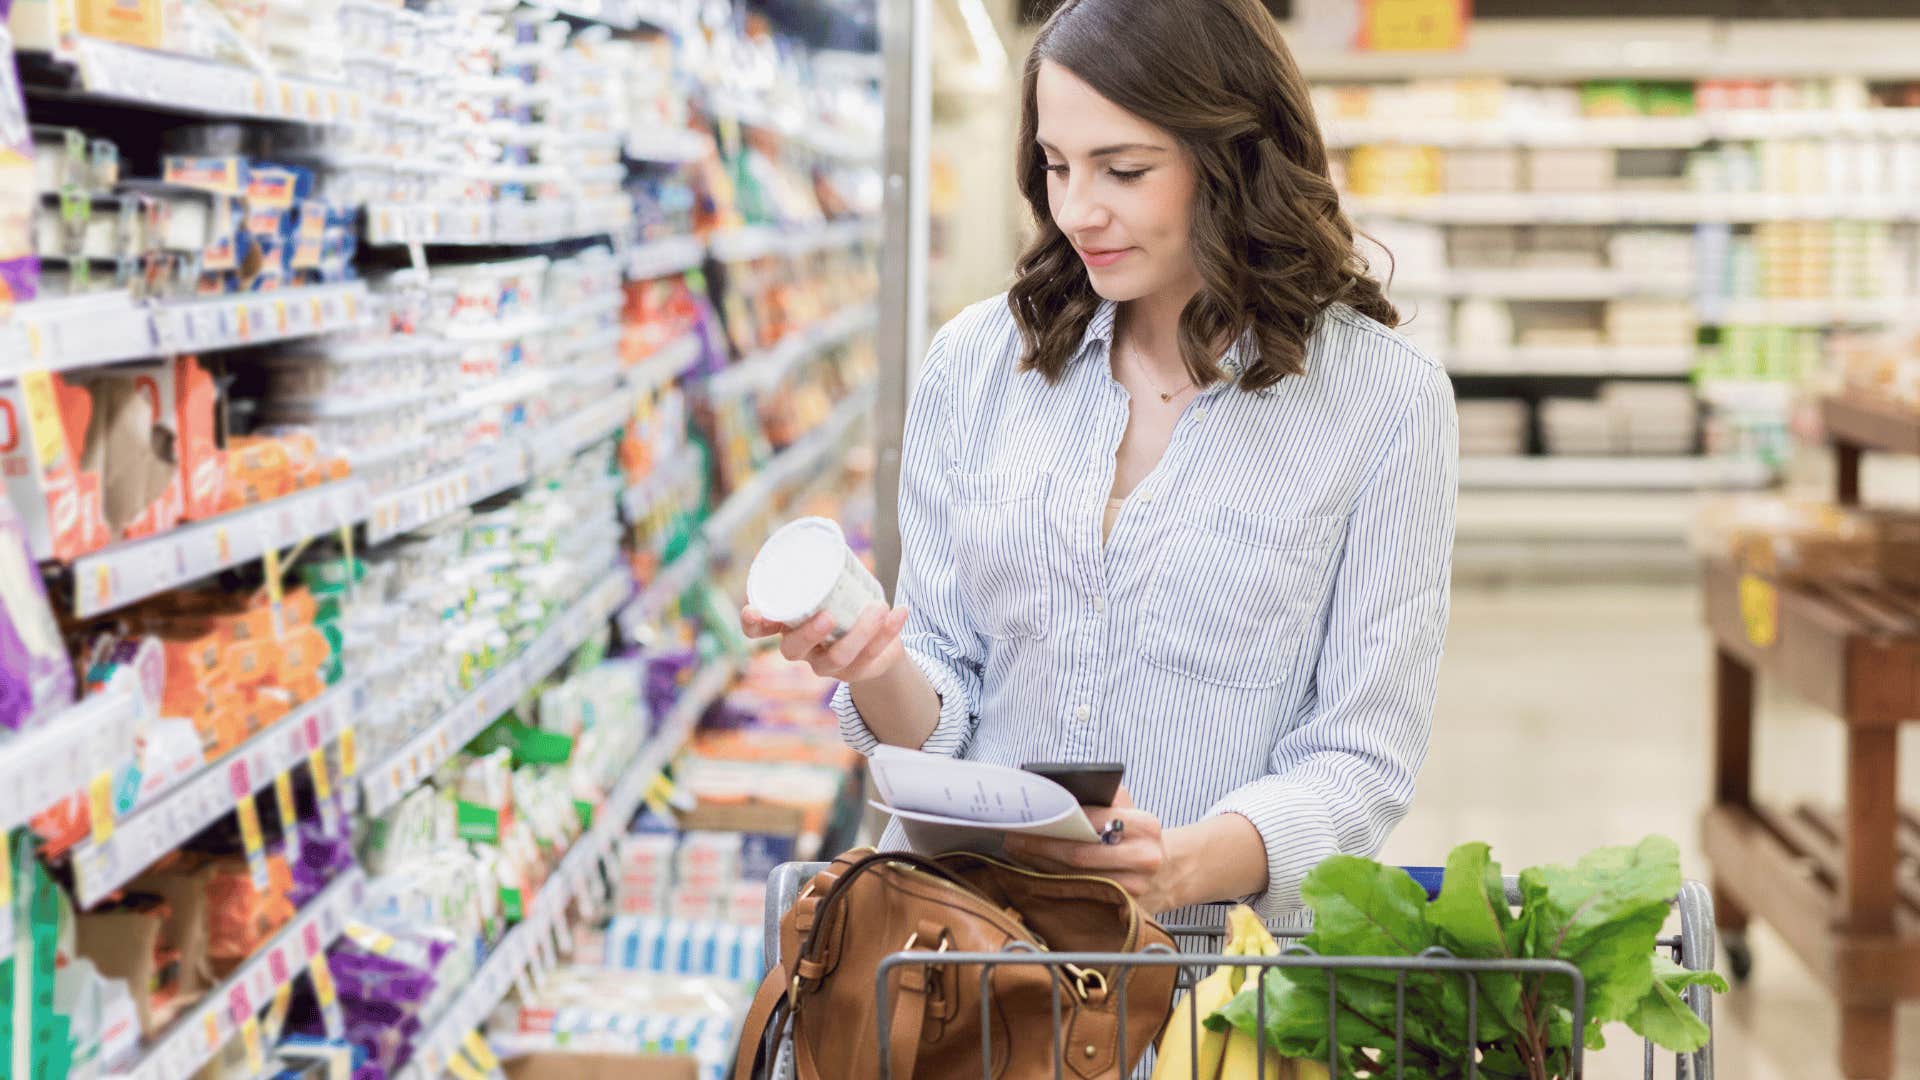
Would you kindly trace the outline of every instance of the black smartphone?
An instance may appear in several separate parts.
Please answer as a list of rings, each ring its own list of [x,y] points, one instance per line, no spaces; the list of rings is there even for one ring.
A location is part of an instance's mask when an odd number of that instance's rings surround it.
[[[1083,806],[1096,807],[1111,807],[1117,795],[1124,773],[1124,765],[1112,763],[1026,763],[1022,769],[1048,778],[1061,785]]]

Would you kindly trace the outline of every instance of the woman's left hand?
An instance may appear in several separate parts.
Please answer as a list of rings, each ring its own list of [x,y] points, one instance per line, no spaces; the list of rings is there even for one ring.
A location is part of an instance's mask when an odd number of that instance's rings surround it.
[[[1123,788],[1111,808],[1085,807],[1085,811],[1096,832],[1103,831],[1111,820],[1123,823],[1119,841],[1111,845],[1017,835],[1007,836],[1004,850],[1012,860],[1046,873],[1089,874],[1110,879],[1134,897],[1149,916],[1186,905],[1180,897],[1175,862],[1169,850],[1169,839],[1157,817],[1134,807]]]

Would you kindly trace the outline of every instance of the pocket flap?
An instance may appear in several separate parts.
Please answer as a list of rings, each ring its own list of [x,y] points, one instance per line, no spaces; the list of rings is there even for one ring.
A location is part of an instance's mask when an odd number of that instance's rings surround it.
[[[955,470],[948,473],[955,498],[962,503],[981,505],[999,504],[1038,498],[1045,494],[1049,473],[1029,470],[1009,470],[986,472],[964,472]]]
[[[1327,546],[1337,535],[1344,519],[1337,515],[1309,516],[1272,515],[1252,513],[1224,504],[1214,504],[1201,515],[1201,527],[1231,540],[1268,549],[1313,548]]]

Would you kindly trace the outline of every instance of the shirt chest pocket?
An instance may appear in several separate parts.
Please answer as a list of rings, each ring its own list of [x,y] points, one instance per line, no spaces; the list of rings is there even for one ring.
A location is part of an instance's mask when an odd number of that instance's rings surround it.
[[[1325,592],[1331,556],[1343,524],[1341,516],[1293,517],[1251,514],[1216,503],[1176,528],[1168,540],[1149,583],[1140,647],[1146,663],[1211,684],[1233,688],[1264,689],[1279,685]]]
[[[1051,558],[1046,509],[1049,474],[1035,471],[955,472],[949,473],[955,513],[954,554],[959,588],[980,632],[995,639],[1042,638],[1050,628],[1049,583],[1043,570]]]

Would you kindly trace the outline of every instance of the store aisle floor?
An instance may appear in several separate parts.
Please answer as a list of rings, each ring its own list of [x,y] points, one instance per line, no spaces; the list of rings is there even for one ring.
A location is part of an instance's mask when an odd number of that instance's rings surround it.
[[[1389,841],[1383,857],[1402,863],[1436,863],[1458,841],[1485,840],[1510,871],[1539,862],[1569,862],[1591,848],[1664,832],[1679,842],[1688,876],[1707,876],[1696,823],[1709,791],[1710,644],[1701,624],[1697,591],[1688,586],[1483,588],[1457,587],[1432,747],[1414,809]],[[1837,1012],[1830,998],[1776,934],[1756,926],[1754,980],[1720,1000],[1716,1020],[1719,1075],[1740,1080],[1814,1080],[1835,1075]],[[1817,711],[1763,689],[1756,764],[1756,789],[1770,799],[1834,799],[1841,786],[1841,727]],[[1614,1046],[1589,1064],[1593,1080],[1642,1076],[1641,1044],[1621,1026]],[[1920,1006],[1902,1010],[1899,1076],[1920,1076]],[[1903,734],[1902,802],[1920,805],[1920,741],[1911,728]],[[1662,1061],[1657,1076],[1672,1076],[1671,1058]]]

